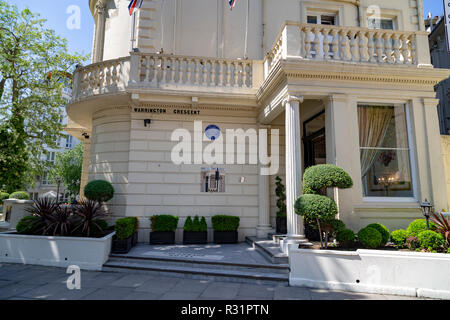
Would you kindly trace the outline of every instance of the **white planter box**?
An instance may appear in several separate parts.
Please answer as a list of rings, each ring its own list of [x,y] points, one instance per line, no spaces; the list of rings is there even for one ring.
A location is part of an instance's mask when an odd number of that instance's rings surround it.
[[[18,263],[47,266],[66,267],[72,265],[76,265],[85,270],[101,270],[103,265],[108,259],[111,249],[113,233],[101,238],[63,237],[22,235],[11,233],[0,233],[0,262],[9,263]]]
[[[403,295],[431,298],[450,299],[450,254],[372,250],[343,251],[298,249],[292,244],[289,249],[290,271],[290,286],[304,286],[314,288],[329,289],[371,293]]]

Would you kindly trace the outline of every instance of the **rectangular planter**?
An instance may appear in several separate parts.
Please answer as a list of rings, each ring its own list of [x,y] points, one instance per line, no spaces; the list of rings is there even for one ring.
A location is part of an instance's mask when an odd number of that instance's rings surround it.
[[[118,239],[113,239],[112,244],[112,253],[120,254],[124,254],[129,252],[131,249],[133,245],[133,241],[134,235],[130,237],[129,238],[120,240]]]
[[[75,265],[85,270],[101,270],[103,265],[107,261],[111,251],[112,241],[115,231],[101,238],[63,237],[47,236],[21,235],[14,233],[0,233],[0,262],[7,263],[16,263],[60,267],[66,267],[71,265]]]
[[[132,237],[132,246],[135,247],[133,246],[137,245],[138,241],[138,232],[135,232]]]
[[[296,249],[294,245],[289,246],[289,260],[291,272],[289,281],[291,286],[303,286],[322,289],[343,290],[358,292],[414,296],[430,298],[450,299],[450,278],[448,274],[450,267],[450,254],[376,250],[339,251],[325,250]]]
[[[150,244],[175,244],[175,232],[171,231],[167,232],[150,232]]]
[[[238,232],[236,231],[214,231],[214,243],[221,244],[228,244],[237,243],[238,241]]]
[[[196,232],[184,231],[183,234],[183,244],[206,244],[207,242],[207,232]]]

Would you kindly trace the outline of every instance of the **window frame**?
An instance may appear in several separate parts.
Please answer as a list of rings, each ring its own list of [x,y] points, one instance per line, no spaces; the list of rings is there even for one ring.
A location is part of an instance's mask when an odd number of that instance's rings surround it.
[[[362,181],[362,176],[360,176],[362,199],[364,203],[417,203],[418,199],[418,186],[417,175],[418,173],[416,165],[415,150],[415,142],[413,133],[411,111],[411,107],[409,102],[373,102],[364,100],[366,101],[357,101],[357,107],[364,105],[383,106],[404,105],[408,144],[411,175],[411,185],[413,193],[413,197],[391,197],[367,196],[365,195]],[[358,140],[359,142],[359,121],[357,125],[358,131]],[[361,162],[359,162],[359,171],[361,171]],[[359,152],[362,148],[358,144]],[[406,149],[404,148],[396,148],[399,149]],[[360,159],[359,155],[357,159]]]

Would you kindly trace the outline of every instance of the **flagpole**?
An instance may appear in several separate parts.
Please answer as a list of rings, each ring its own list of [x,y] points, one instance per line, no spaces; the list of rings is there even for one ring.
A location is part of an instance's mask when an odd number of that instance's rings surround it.
[[[134,11],[132,15],[131,33],[131,46],[130,51],[134,51],[133,50],[135,47],[135,43],[136,39],[135,38],[136,20],[136,11]]]

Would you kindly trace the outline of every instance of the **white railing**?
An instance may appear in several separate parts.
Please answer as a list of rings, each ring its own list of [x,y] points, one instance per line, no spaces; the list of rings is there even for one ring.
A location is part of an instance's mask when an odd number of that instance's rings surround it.
[[[174,85],[178,88],[184,87],[235,88],[247,89],[253,87],[253,61],[249,60],[240,60],[181,56],[152,54],[137,54],[137,68],[138,72],[132,79],[138,86],[142,86],[150,88],[159,88]]]
[[[293,23],[286,23],[281,34],[268,54],[265,60],[265,72],[267,77],[279,60],[293,57],[311,60],[324,61],[332,61],[360,63],[368,63],[384,65],[409,65],[414,66],[418,65],[417,39],[418,35],[423,36],[421,32],[410,32],[387,30],[378,30],[354,27],[336,26]]]

